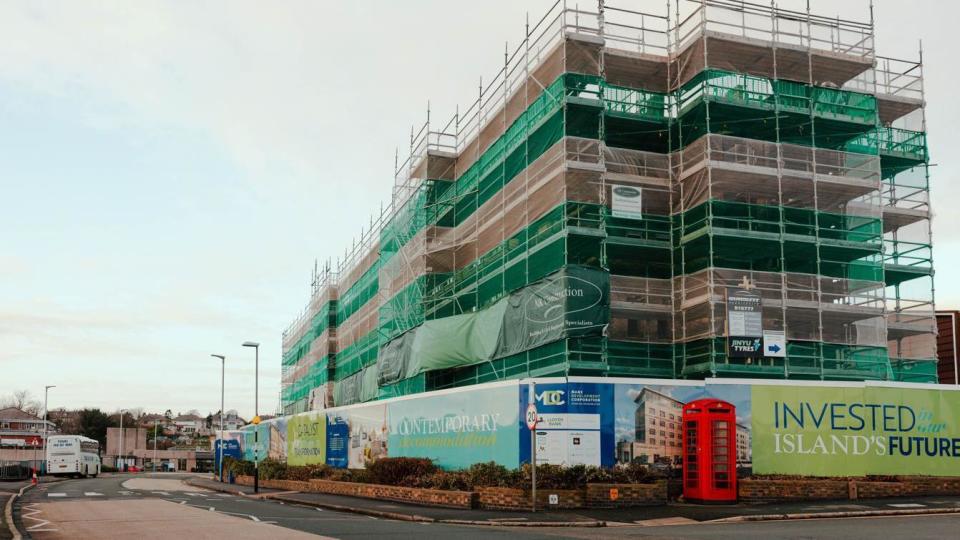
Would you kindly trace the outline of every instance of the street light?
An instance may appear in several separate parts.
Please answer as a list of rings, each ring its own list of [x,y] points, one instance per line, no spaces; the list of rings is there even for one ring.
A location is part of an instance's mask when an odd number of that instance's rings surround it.
[[[118,456],[120,460],[119,465],[119,472],[124,472],[125,464],[123,460],[123,445],[124,441],[123,422],[123,416],[127,409],[120,409],[120,428],[121,430]]]
[[[259,473],[258,469],[259,459],[259,445],[258,436],[259,432],[258,395],[258,361],[259,343],[250,341],[246,341],[241,345],[245,347],[253,347],[255,350],[255,406],[254,429],[254,450],[255,466],[254,493],[259,493]]]
[[[211,354],[212,357],[219,358],[221,361],[222,366],[221,375],[221,398],[220,421],[219,461],[219,473],[220,481],[223,482],[223,469],[224,465],[223,460],[223,447],[224,443],[223,434],[224,396],[225,370],[225,355]]]
[[[156,473],[157,471],[157,436],[159,419],[155,419],[154,447],[153,458],[153,472]]]
[[[48,392],[50,388],[55,388],[55,385],[46,385],[45,388],[44,413],[43,421],[43,447],[46,455],[47,449],[47,420],[48,414],[47,410],[48,406]],[[41,466],[41,472],[44,473],[46,472],[46,460],[45,458]]]

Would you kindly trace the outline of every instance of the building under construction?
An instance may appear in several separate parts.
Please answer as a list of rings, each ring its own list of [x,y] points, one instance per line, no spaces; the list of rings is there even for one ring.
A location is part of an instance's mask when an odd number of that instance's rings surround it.
[[[900,60],[875,54],[872,5],[860,22],[768,5],[728,0],[650,2],[572,8],[559,0],[544,17],[528,21],[521,46],[504,54],[504,69],[478,89],[477,100],[445,122],[428,121],[411,135],[408,157],[397,168],[391,203],[339,263],[316,271],[310,303],[283,336],[283,410],[292,413],[503,379],[568,375],[673,378],[728,377],[936,382],[936,344],[922,60]]]

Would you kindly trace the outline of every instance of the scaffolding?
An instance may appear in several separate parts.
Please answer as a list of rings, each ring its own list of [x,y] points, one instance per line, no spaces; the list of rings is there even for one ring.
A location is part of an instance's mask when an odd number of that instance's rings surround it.
[[[408,158],[397,164],[391,201],[345,255],[303,316],[284,335],[284,405],[304,402],[304,388],[325,384],[323,407],[509,378],[574,374],[684,378],[723,376],[936,382],[928,367],[936,353],[922,63],[875,55],[872,10],[864,23],[736,0],[675,0],[658,14],[617,7],[601,0],[593,11],[557,2],[537,23],[527,22],[522,45],[504,54],[501,72],[478,87],[477,100],[437,128],[428,106],[426,123],[411,131]],[[602,316],[582,332],[562,332],[525,350],[462,357],[457,365],[406,374],[391,358],[419,334],[470,316],[500,322],[496,310],[570,268],[590,268],[605,273]],[[740,286],[761,295],[763,327],[786,335],[786,355],[737,359],[728,354],[727,292]],[[613,209],[614,188],[642,194],[639,215],[621,215]],[[318,318],[330,322],[324,347],[317,346]],[[499,339],[512,335],[504,322]]]

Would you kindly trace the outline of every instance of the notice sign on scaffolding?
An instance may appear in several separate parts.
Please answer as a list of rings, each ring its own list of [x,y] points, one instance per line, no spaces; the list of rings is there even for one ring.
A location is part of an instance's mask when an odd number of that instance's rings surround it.
[[[638,219],[642,219],[642,192],[640,188],[624,185],[612,185],[612,216],[616,218]]]
[[[763,326],[762,321],[762,296],[757,292],[744,288],[728,288],[727,292],[727,319],[728,355],[732,358],[751,358],[763,356],[762,349]]]

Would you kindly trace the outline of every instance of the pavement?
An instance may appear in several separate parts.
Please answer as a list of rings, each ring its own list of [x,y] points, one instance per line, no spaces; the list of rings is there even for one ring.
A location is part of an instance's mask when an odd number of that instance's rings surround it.
[[[272,500],[398,520],[455,524],[506,526],[522,526],[585,527],[635,525],[658,526],[709,522],[760,521],[774,520],[905,515],[919,515],[931,513],[960,513],[960,497],[899,498],[801,502],[766,504],[700,505],[673,503],[661,506],[564,510],[522,511],[470,510],[425,506],[370,499],[314,493],[290,492],[272,489],[260,489],[260,496]],[[246,496],[253,496],[253,487],[221,483],[206,477],[194,477],[188,481],[195,486]]]

